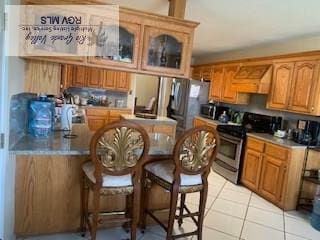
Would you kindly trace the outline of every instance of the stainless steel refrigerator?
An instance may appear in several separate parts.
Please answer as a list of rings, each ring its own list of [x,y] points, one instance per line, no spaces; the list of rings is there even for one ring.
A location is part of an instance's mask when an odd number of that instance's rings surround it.
[[[209,82],[204,82],[195,80],[183,79],[173,79],[171,87],[171,94],[167,112],[169,117],[177,121],[177,133],[180,134],[186,130],[192,127],[192,124],[194,117],[200,114],[200,105],[208,102]]]

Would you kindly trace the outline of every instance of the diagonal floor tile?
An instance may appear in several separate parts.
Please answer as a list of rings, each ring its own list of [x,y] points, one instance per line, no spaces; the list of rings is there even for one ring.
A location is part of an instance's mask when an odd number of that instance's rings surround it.
[[[288,233],[284,234],[286,235],[286,240],[310,240],[305,238],[304,238],[294,235]]]
[[[249,206],[250,206],[265,210],[279,214],[283,215],[283,210],[279,208],[273,204],[257,195],[254,193],[253,193],[250,200]]]
[[[283,215],[281,215],[268,211],[252,207],[249,207],[248,210],[246,218],[246,220],[270,227],[274,228],[281,231],[284,231],[284,224]]]
[[[245,221],[241,236],[241,239],[248,240],[284,240],[284,232],[280,231],[270,228],[254,223],[246,221]]]
[[[224,213],[225,214],[237,217],[244,219],[246,214],[247,208],[247,206],[246,205],[230,201],[223,199],[221,199],[217,198],[211,208],[211,210],[212,210]]]
[[[250,194],[251,192],[250,190],[243,186],[234,184],[234,183],[227,181],[224,187],[224,189],[233,190],[233,191],[245,193]]]
[[[217,230],[221,232],[226,233],[233,236],[238,237],[240,236],[241,231],[243,223],[244,220],[217,212],[213,211],[210,210],[206,216],[204,222],[204,226],[205,226],[209,228]]]
[[[232,190],[224,189],[223,189],[218,196],[218,198],[220,198],[236,202],[244,204],[248,205],[249,201],[251,194],[238,192]]]
[[[319,240],[320,238],[320,231],[315,230],[310,224],[310,222],[304,219],[299,220],[299,219],[285,216],[285,230],[288,234],[289,233],[299,236],[303,238],[308,238],[314,240]]]
[[[238,240],[238,238],[236,237],[231,236],[221,232],[208,228],[204,227],[203,230],[203,240]],[[196,240],[196,238],[194,239]]]

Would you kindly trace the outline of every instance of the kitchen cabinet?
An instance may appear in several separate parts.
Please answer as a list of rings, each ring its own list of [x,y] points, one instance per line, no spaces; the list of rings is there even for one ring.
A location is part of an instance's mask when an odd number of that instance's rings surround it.
[[[203,117],[195,117],[193,121],[193,127],[208,126],[214,128],[215,130],[218,124],[215,122],[211,120],[202,118]]]
[[[97,68],[86,67],[73,65],[64,65],[62,72],[62,83],[63,89],[70,87],[83,87],[96,88],[100,88],[108,90],[126,92],[130,91],[131,87],[131,74],[127,72],[121,72],[108,70]]]
[[[221,95],[223,87],[223,83],[224,69],[223,67],[215,67],[213,70],[213,72],[210,85],[210,94],[209,98],[215,101],[220,101],[221,99]]]
[[[264,157],[263,162],[261,176],[260,187],[259,191],[261,195],[262,196],[267,199],[277,204],[281,204],[282,200],[282,198],[283,190],[285,186],[284,182],[286,174],[286,168],[287,162],[270,156],[269,156],[267,152]]]
[[[73,72],[74,74],[72,78],[72,86],[75,87],[86,87],[87,85],[88,69],[86,67],[82,66],[76,66]]]
[[[301,172],[303,165],[303,161],[305,154],[305,148],[293,148],[281,146],[252,136],[248,136],[247,140],[242,173],[241,180],[242,184],[279,207],[285,210],[291,210],[295,209],[298,197],[301,178]]]
[[[197,66],[193,67],[192,72],[192,79],[197,80],[211,80],[212,72],[212,66],[210,65],[208,66]]]
[[[271,88],[269,95],[267,106],[268,108],[277,109],[286,109],[288,104],[290,89],[294,66],[294,62],[288,62],[290,63],[284,62],[286,63],[280,63],[274,64],[273,77]]]
[[[294,61],[275,64],[272,85],[267,104],[267,108],[272,109],[276,109],[311,115],[320,115],[320,99],[319,64],[319,60],[304,60],[302,61]]]
[[[106,108],[92,107],[93,108],[88,107],[86,110],[86,113],[88,126],[91,131],[95,131],[107,124],[120,120],[121,113],[122,114],[129,114],[131,113],[131,109],[110,109]]]
[[[314,106],[314,99],[316,90],[316,86],[319,78],[318,73],[319,75],[319,65],[318,61],[304,61],[300,62],[296,62],[295,65],[292,82],[290,93],[289,104],[288,109],[293,111],[302,112],[307,112],[311,113],[314,112],[316,106]]]
[[[107,51],[104,47],[100,47],[95,44],[89,48],[90,53],[90,57],[88,58],[88,62],[94,64],[103,66],[105,65],[119,67],[124,67],[128,68],[137,69],[138,67],[139,43],[141,43],[141,38],[142,25],[125,21],[121,19],[119,22],[119,27],[118,31],[119,37],[119,51],[115,52]],[[92,16],[90,19],[90,25],[101,25],[101,32],[105,31],[110,32],[115,26],[115,19],[97,16]]]
[[[150,13],[119,7],[118,15],[119,23],[116,25],[117,14],[111,13],[101,7],[100,10],[88,5],[87,12],[83,13],[83,23],[87,25],[93,25],[98,26],[94,34],[88,38],[90,40],[89,44],[83,44],[85,47],[78,49],[77,46],[72,46],[66,52],[72,52],[61,57],[49,57],[41,55],[31,56],[26,55],[26,58],[34,58],[66,64],[72,64],[89,66],[114,70],[161,76],[189,78],[194,34],[195,29],[199,23],[182,19]],[[113,41],[116,37],[107,38],[105,31],[112,35],[114,31],[119,33],[119,44]],[[23,0],[23,4],[44,4],[42,0]],[[87,1],[82,1],[84,4],[101,4],[101,0],[90,0],[90,3]],[[45,4],[57,4],[57,0],[48,0]],[[70,1],[58,0],[59,4],[70,4]],[[71,11],[62,15],[70,16],[70,14],[79,15]],[[30,25],[35,25],[33,21]],[[49,14],[41,14],[45,16]],[[103,46],[105,42],[107,46]]]
[[[146,26],[144,32],[144,39],[145,47],[143,51],[142,69],[147,71],[160,72],[164,71],[170,73],[178,75],[184,75],[185,71],[188,71],[186,64],[188,64],[187,60],[188,48],[190,48],[190,39],[187,34],[181,32],[173,31],[165,29],[159,29],[152,27]]]
[[[232,81],[234,76],[238,70],[238,65],[227,65],[225,66],[214,66],[211,80],[209,98],[217,102],[222,102],[236,104],[248,104],[250,98],[248,93],[239,93],[232,89]]]

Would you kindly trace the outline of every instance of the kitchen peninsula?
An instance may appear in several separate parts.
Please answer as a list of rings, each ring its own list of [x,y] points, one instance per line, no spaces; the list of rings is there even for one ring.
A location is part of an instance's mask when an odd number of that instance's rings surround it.
[[[15,231],[17,236],[21,236],[78,231],[80,224],[80,187],[82,176],[82,171],[81,167],[84,162],[90,160],[89,155],[89,145],[93,132],[89,130],[86,124],[74,124],[71,132],[77,136],[72,139],[65,138],[65,132],[60,131],[53,134],[48,138],[37,138],[27,135],[21,138],[11,149],[10,154],[16,155],[16,200],[15,204],[16,212]],[[150,155],[166,155],[171,154],[174,143],[174,138],[163,134],[153,134],[149,134],[151,142]],[[102,204],[102,210],[122,210],[125,205],[125,197],[113,196],[106,196]],[[169,203],[167,194],[159,188],[152,188],[153,194],[149,202],[151,207],[160,208],[165,206]]]

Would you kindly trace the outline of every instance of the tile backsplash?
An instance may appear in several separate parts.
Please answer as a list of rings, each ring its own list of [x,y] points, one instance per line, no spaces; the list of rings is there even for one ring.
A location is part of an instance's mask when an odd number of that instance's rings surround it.
[[[267,95],[257,94],[251,94],[250,104],[248,105],[240,105],[224,104],[226,103],[221,104],[221,105],[229,107],[237,111],[244,112],[249,112],[273,116],[278,116],[283,118],[283,120],[286,120],[287,124],[287,128],[295,128],[296,126],[296,122],[298,119],[309,120],[320,122],[320,117],[315,117],[301,114],[297,114],[283,111],[271,110],[270,110],[266,108],[267,100]]]
[[[92,95],[93,95],[98,98],[104,96],[106,96],[111,103],[110,107],[114,107],[115,105],[115,100],[120,99],[120,100],[124,100],[126,106],[125,107],[127,106],[128,97],[128,93],[124,92],[111,91],[107,90],[90,88],[83,88],[71,87],[67,89],[67,92],[72,94],[73,95],[78,95],[81,97],[88,98]]]
[[[36,97],[38,95],[31,93],[19,93],[21,94],[14,95],[11,97],[10,106],[10,126],[9,146],[11,147],[22,137],[27,133],[28,125],[28,106],[29,100]]]

